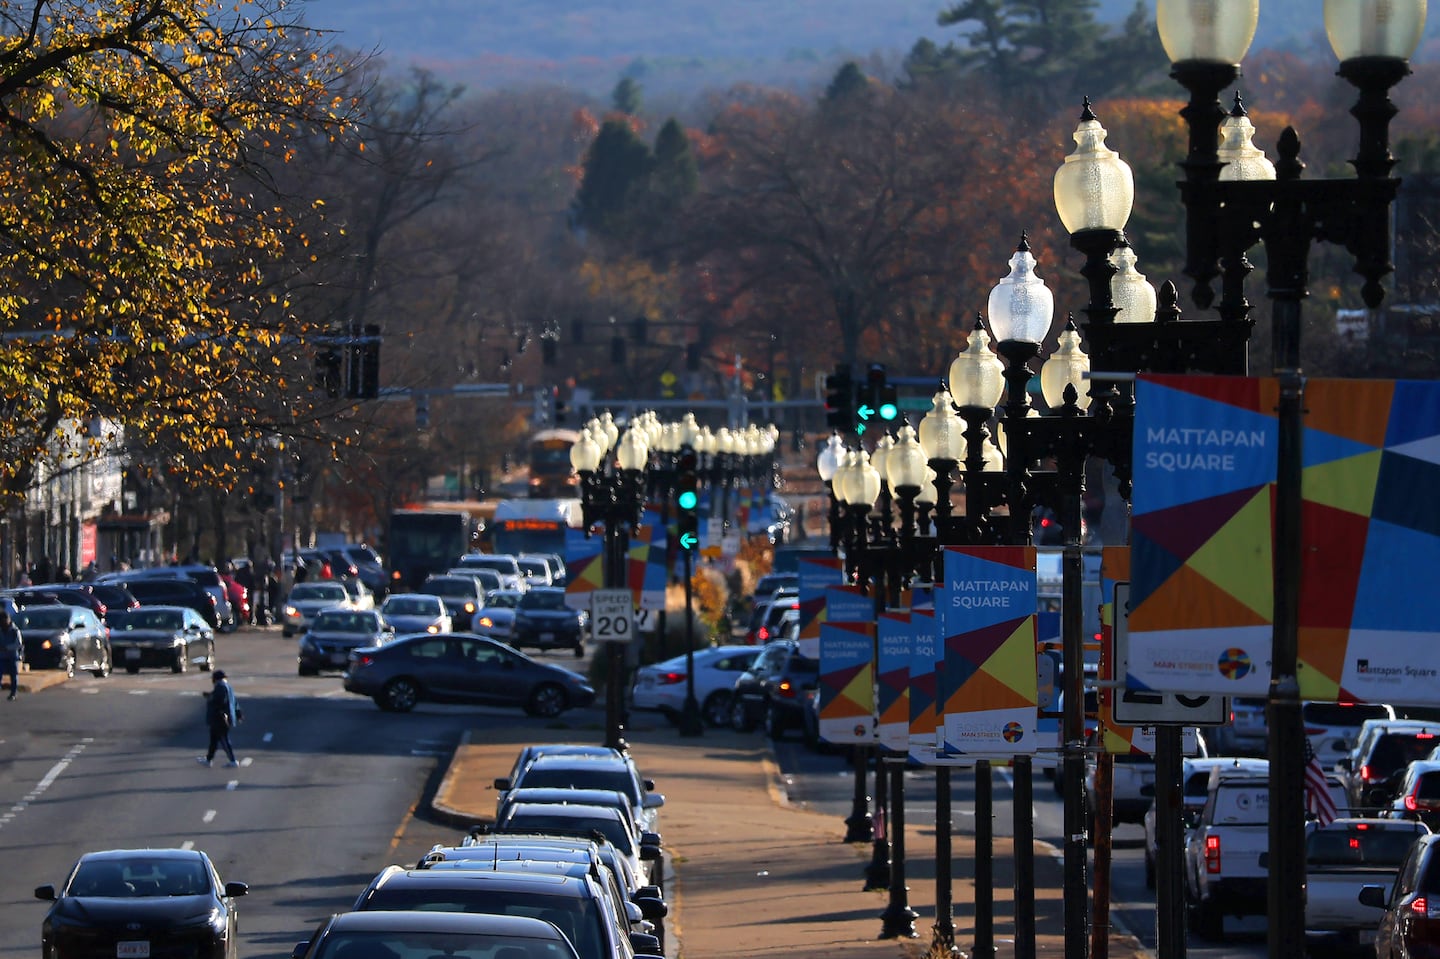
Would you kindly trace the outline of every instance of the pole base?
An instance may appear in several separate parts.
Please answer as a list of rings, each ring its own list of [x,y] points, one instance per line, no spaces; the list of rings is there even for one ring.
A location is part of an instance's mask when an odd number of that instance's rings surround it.
[[[864,872],[865,878],[864,891],[888,890],[890,886],[891,876],[890,864],[881,843],[877,841],[875,853]]]
[[[873,840],[873,823],[871,815],[867,812],[859,814],[853,814],[845,820],[847,829],[844,841],[850,843],[869,842]],[[868,806],[868,796],[866,801]]]
[[[878,938],[883,939],[908,938],[919,938],[913,923],[918,917],[918,913],[907,907],[896,908],[889,908],[881,914],[882,924],[882,930]]]
[[[954,959],[968,959],[968,954],[955,943],[953,923],[944,925],[937,923],[932,928],[932,940],[927,956],[932,957],[950,956]]]
[[[704,735],[704,724],[699,705],[693,698],[686,698],[677,721],[678,734],[683,737],[699,737]]]

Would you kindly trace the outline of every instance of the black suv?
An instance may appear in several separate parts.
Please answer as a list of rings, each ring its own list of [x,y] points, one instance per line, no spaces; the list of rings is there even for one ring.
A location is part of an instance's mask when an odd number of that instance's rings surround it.
[[[819,661],[802,655],[795,639],[771,642],[763,648],[750,667],[738,677],[732,690],[731,705],[731,726],[738,731],[747,731],[762,722],[768,736],[780,740],[789,729],[804,730],[804,710],[808,694],[816,689],[819,672]]]
[[[212,629],[220,630],[220,622],[214,597],[205,587],[190,579],[149,577],[125,580],[122,585],[143,605],[174,605],[195,609]]]
[[[1372,811],[1391,804],[1408,766],[1413,761],[1427,758],[1440,741],[1440,724],[1416,720],[1371,720],[1366,723],[1354,752],[1348,759],[1347,791],[1353,814],[1359,815],[1361,811]]]

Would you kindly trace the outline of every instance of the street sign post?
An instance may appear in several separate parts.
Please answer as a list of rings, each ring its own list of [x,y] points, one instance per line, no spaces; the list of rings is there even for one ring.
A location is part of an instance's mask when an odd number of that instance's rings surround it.
[[[1116,583],[1115,588],[1115,620],[1113,632],[1116,667],[1113,674],[1121,685],[1115,689],[1111,713],[1115,722],[1126,726],[1223,726],[1228,718],[1228,702],[1225,696],[1202,694],[1197,695],[1125,689],[1123,683],[1129,667],[1128,631],[1126,627],[1130,583]]]
[[[591,641],[606,643],[628,643],[635,638],[635,614],[632,594],[627,589],[602,589],[591,592]]]

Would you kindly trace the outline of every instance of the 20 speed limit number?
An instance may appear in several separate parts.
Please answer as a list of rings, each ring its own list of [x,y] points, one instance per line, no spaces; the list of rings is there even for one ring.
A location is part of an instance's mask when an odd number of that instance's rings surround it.
[[[597,642],[630,642],[635,634],[633,600],[630,591],[621,589],[595,590],[591,595],[591,639]]]

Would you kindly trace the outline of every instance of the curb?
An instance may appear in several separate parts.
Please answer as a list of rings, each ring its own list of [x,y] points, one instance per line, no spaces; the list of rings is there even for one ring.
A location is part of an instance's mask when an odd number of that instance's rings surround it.
[[[457,809],[449,804],[450,796],[460,769],[460,757],[471,741],[471,731],[467,729],[462,734],[452,752],[444,775],[431,798],[429,809],[434,818],[446,825],[466,831],[488,821]]]

